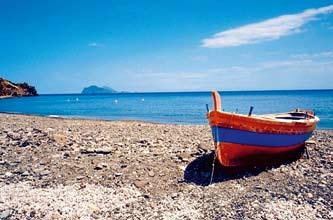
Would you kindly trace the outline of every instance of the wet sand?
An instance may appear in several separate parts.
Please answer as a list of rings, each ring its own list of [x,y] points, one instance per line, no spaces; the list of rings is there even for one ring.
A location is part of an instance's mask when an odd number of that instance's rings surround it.
[[[15,219],[200,219],[324,219],[333,218],[332,205],[333,178],[332,165],[333,158],[332,143],[333,131],[317,131],[307,145],[310,155],[309,160],[302,155],[298,158],[273,167],[259,168],[241,171],[231,174],[217,166],[213,185],[209,184],[213,154],[213,148],[209,126],[200,125],[175,125],[157,124],[134,121],[109,121],[66,119],[4,114],[0,114],[0,218]]]

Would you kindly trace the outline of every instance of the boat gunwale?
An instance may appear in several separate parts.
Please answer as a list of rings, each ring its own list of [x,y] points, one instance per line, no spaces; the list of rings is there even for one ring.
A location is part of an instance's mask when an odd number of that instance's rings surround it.
[[[291,112],[279,113],[273,114],[253,115],[249,116],[244,114],[235,113],[223,111],[211,111],[210,110],[209,115],[213,113],[221,114],[223,115],[234,116],[242,118],[257,120],[259,120],[263,122],[278,123],[283,123],[290,124],[294,125],[295,123],[299,124],[303,124],[306,125],[310,123],[312,124],[313,123],[319,122],[319,118],[316,116],[312,116],[313,118],[302,119],[298,120],[285,119],[281,119],[269,117],[270,116],[278,115],[283,114],[287,114]]]

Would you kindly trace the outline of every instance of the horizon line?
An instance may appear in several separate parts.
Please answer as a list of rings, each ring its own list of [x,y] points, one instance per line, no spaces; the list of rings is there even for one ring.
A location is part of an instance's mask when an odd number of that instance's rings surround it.
[[[38,95],[101,95],[120,94],[142,94],[161,93],[205,93],[210,92],[215,90],[207,90],[205,91],[201,90],[198,91],[154,91],[148,92],[132,91],[134,92],[128,91],[123,91],[111,93],[100,93],[92,94],[72,93],[42,93]],[[328,88],[324,89],[275,89],[267,90],[269,89],[257,90],[216,90],[219,92],[262,92],[281,91],[326,91],[333,90],[333,88]]]

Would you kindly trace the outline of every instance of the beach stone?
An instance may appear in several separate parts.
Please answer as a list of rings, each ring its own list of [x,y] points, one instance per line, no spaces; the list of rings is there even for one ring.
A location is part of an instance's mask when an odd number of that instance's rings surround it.
[[[148,194],[143,194],[143,196],[142,194],[143,198],[148,199],[150,198],[150,195]]]
[[[148,174],[150,177],[154,177],[155,175],[156,174],[152,171],[149,171]]]
[[[101,170],[105,167],[101,164],[97,164],[94,169],[97,170]]]
[[[84,176],[77,176],[76,178],[77,180],[81,180],[85,178]]]
[[[121,168],[123,169],[127,167],[129,165],[125,164],[121,164],[120,167]]]
[[[141,188],[141,189],[145,187],[148,183],[147,181],[137,180],[133,182],[135,183],[134,184],[137,188]]]
[[[309,198],[313,198],[313,194],[311,193],[307,193],[307,197]]]
[[[64,134],[55,134],[54,133],[53,138],[57,143],[61,144],[65,144],[67,140],[67,136]]]
[[[111,149],[97,149],[96,148],[95,153],[100,154],[111,154],[112,150],[111,152]]]
[[[26,138],[22,140],[19,146],[22,147],[28,147],[30,144],[28,139]]]
[[[314,140],[308,140],[304,143],[308,145],[314,144],[312,145],[316,145],[316,141]]]
[[[39,175],[42,176],[47,176],[51,174],[51,171],[47,170],[44,170],[40,172]]]
[[[5,177],[11,177],[13,174],[10,172],[6,172],[5,175]]]
[[[82,154],[106,154],[104,155],[108,154],[111,154],[112,152],[112,150],[111,149],[97,148],[99,149],[89,148],[87,149],[81,149],[80,152]]]
[[[80,152],[82,154],[91,154],[95,153],[95,149],[91,148],[87,148],[89,149],[81,149]]]
[[[171,196],[171,197],[174,201],[178,196],[179,198],[179,194],[177,193],[173,193]]]
[[[20,175],[22,176],[26,177],[24,176],[29,176],[29,172],[27,171],[25,171]]]
[[[191,155],[188,153],[185,152],[177,154],[177,157],[183,162],[188,162],[189,160],[190,157],[191,159]]]
[[[145,139],[142,139],[137,142],[143,145],[149,144],[147,143],[149,142]]]
[[[91,212],[96,212],[100,211],[100,208],[94,204],[91,204],[88,206]]]
[[[117,177],[119,177],[123,175],[123,173],[115,173],[114,175]]]
[[[12,212],[10,211],[12,210],[5,210],[1,212],[0,213],[0,219],[2,220],[6,220],[10,218]]]
[[[8,132],[10,133],[7,133],[7,136],[13,140],[20,140],[21,139],[21,135],[17,133],[12,132]]]

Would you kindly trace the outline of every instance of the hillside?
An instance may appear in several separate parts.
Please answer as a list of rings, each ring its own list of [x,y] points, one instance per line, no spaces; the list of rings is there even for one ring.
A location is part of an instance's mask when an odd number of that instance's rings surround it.
[[[26,83],[17,83],[17,84],[5,79],[1,78],[0,79],[0,97],[7,97],[26,96],[36,96],[38,95],[36,90],[35,87],[31,86]]]
[[[105,87],[99,87],[95,85],[94,85],[92,86],[91,86],[84,88],[82,92],[80,93],[85,94],[104,94],[117,93],[117,91],[111,88],[107,87],[103,86]]]

